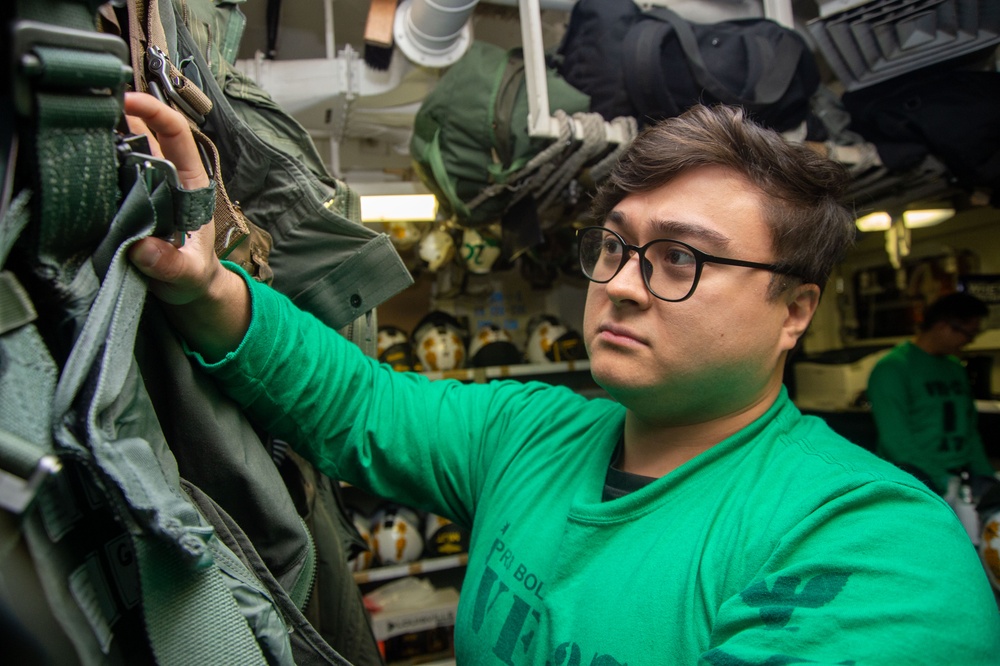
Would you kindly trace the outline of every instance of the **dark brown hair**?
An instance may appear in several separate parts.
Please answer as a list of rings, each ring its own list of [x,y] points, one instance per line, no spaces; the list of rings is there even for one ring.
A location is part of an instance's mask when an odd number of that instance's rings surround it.
[[[986,303],[973,295],[961,292],[954,292],[941,297],[928,306],[924,311],[922,321],[918,327],[922,330],[929,330],[937,323],[943,321],[954,321],[963,322],[973,319],[981,319],[988,316],[989,310]]]
[[[746,117],[741,108],[719,105],[710,107],[698,105],[677,117],[667,119],[643,131],[626,150],[595,196],[590,210],[598,223],[603,222],[614,207],[630,193],[651,191],[666,184],[679,174],[693,168],[712,165],[728,167],[741,174],[765,196],[764,217],[771,229],[777,264],[798,276],[805,282],[824,286],[833,268],[853,242],[855,235],[854,214],[839,200],[850,179],[845,168],[802,145],[789,142],[776,132],[762,127]],[[772,298],[788,285],[777,276],[772,285]]]

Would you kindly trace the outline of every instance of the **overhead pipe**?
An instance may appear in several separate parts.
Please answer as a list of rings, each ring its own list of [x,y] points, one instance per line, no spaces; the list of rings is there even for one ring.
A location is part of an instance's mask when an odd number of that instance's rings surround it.
[[[409,60],[424,66],[442,68],[453,64],[464,54],[472,40],[471,22],[468,20],[479,0],[404,0],[397,9],[393,28],[395,44]]]
[[[457,61],[465,52],[472,41],[471,24],[468,20],[480,0],[403,0],[396,11],[393,29],[395,43],[409,60],[420,65],[437,68],[447,67]],[[541,0],[541,7],[570,12],[577,0]],[[520,0],[482,0],[490,3],[513,6],[517,6]]]

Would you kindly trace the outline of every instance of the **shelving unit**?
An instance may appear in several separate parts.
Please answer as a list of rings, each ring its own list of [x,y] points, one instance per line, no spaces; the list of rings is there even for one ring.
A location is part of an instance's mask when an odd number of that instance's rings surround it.
[[[360,585],[370,583],[387,581],[412,575],[418,575],[462,567],[468,563],[468,554],[464,554],[425,559],[410,563],[377,567],[362,571],[354,572],[353,576],[356,583]]]
[[[466,368],[447,371],[421,373],[431,379],[455,379],[472,382],[483,383],[492,379],[504,379],[509,378],[531,380],[552,376],[563,376],[569,373],[589,372],[590,368],[589,360],[550,363],[491,366],[479,368]]]
[[[480,368],[466,368],[440,372],[424,372],[423,375],[433,380],[450,379],[473,383],[485,383],[492,380],[511,379],[522,381],[540,381],[555,385],[566,386],[586,397],[607,397],[607,393],[594,382],[590,372],[590,362],[586,360],[562,362],[492,366]]]

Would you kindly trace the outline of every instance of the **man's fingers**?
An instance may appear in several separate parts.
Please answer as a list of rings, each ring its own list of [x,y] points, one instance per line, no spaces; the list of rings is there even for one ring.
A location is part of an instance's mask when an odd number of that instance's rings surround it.
[[[141,123],[151,130],[143,133],[155,135],[155,139],[163,156],[175,165],[183,187],[187,189],[197,189],[207,186],[209,181],[196,144],[187,121],[184,116],[150,95],[143,93],[125,93],[125,108],[130,128]]]
[[[159,238],[150,237],[137,241],[129,250],[129,258],[141,272],[150,278],[149,288],[162,300],[168,303],[179,305],[186,304],[204,295],[213,266],[207,264],[198,250],[190,251],[187,247],[180,249]]]
[[[129,257],[141,272],[156,280],[168,282],[174,280],[179,272],[178,262],[184,261],[178,250],[172,244],[159,238],[149,237],[136,242],[129,250]]]
[[[163,154],[158,142],[153,133],[148,127],[142,119],[136,116],[126,115],[126,119],[129,129],[133,134],[140,135],[146,135],[149,142],[152,156],[163,158]]]

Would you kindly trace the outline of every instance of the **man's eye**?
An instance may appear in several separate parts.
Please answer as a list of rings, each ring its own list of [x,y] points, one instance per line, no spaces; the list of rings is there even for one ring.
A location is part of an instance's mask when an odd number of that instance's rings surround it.
[[[685,248],[678,246],[673,246],[666,248],[664,255],[664,262],[673,266],[686,266],[695,264],[695,258],[693,254]]]
[[[603,240],[602,247],[603,252],[609,254],[620,254],[622,251],[622,247],[621,243],[617,238],[609,236]]]

